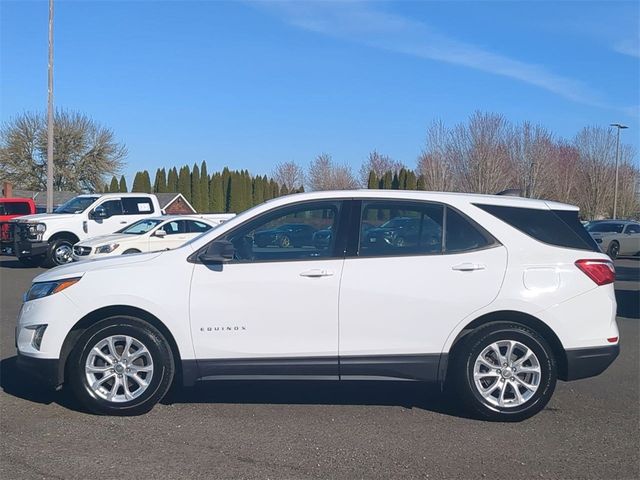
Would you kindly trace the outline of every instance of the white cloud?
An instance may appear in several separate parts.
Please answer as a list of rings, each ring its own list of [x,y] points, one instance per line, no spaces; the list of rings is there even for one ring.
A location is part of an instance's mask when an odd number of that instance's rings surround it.
[[[454,39],[436,32],[427,25],[410,19],[375,8],[369,3],[358,2],[304,1],[293,2],[271,2],[257,4],[269,9],[289,24],[299,28],[330,36],[340,38],[378,48],[427,59],[449,63],[515,79],[544,89],[575,102],[601,107],[609,108],[601,99],[599,94],[577,80],[553,73],[543,66],[529,63],[502,55],[481,47]]]
[[[636,38],[632,39],[629,39],[617,42],[613,47],[615,51],[622,54],[640,58],[640,38]]]

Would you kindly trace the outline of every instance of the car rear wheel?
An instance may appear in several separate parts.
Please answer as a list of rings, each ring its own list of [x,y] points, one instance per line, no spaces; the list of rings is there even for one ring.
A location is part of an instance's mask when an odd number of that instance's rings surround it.
[[[175,370],[173,356],[167,341],[159,331],[148,323],[133,317],[120,316],[106,319],[94,325],[81,336],[71,354],[67,368],[67,377],[73,393],[86,408],[95,413],[114,415],[136,415],[148,412],[155,404],[163,398],[171,386]]]
[[[454,357],[453,370],[457,393],[471,413],[484,419],[498,421],[521,421],[534,415],[544,408],[552,396],[557,381],[557,366],[551,349],[543,338],[533,330],[526,326],[514,323],[500,322],[485,325],[472,332],[464,339],[460,349]]]
[[[610,258],[615,260],[618,256],[620,251],[620,246],[618,242],[614,240],[610,244],[607,253],[608,254]]]

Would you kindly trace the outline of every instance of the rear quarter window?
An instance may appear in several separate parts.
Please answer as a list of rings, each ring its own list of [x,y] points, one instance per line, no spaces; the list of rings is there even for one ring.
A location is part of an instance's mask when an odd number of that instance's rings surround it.
[[[550,245],[583,250],[600,251],[596,243],[584,228],[579,219],[577,210],[569,211],[559,210],[536,209],[496,205],[474,204],[479,208],[491,214],[520,231],[537,240]]]

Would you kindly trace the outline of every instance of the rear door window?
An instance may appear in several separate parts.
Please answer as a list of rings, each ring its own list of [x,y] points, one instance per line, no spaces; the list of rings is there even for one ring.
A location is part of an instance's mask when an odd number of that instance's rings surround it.
[[[400,201],[370,201],[363,203],[359,237],[359,256],[365,257],[374,256],[420,255],[429,254],[441,254],[443,249],[443,208],[442,204],[404,202]]]
[[[150,198],[144,197],[126,197],[122,199],[122,204],[125,215],[143,215],[155,212],[154,211],[154,207],[152,202]]]
[[[491,214],[520,231],[537,240],[550,245],[584,250],[599,251],[598,246],[580,222],[577,209],[570,211],[526,208],[496,205],[474,204],[479,208]]]

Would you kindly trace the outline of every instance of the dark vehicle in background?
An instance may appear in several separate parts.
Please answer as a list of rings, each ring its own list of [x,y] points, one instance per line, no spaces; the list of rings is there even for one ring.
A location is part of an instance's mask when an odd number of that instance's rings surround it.
[[[366,243],[372,246],[374,244],[380,247],[388,246],[402,248],[420,243],[423,245],[431,243],[432,239],[434,245],[439,245],[441,232],[441,227],[434,221],[427,219],[422,224],[423,231],[420,230],[421,224],[421,218],[397,217],[389,220],[378,227],[370,228],[365,234]]]
[[[12,254],[13,248],[13,235],[11,231],[11,225],[8,221],[14,218],[26,215],[30,215],[36,213],[36,206],[34,202],[31,198],[0,198],[0,253],[7,254]]]
[[[283,248],[294,247],[299,248],[305,246],[314,246],[313,238],[315,231],[311,225],[303,224],[284,224],[274,228],[255,232],[254,237],[254,241],[255,245],[261,248],[269,246],[275,246]]]
[[[602,251],[614,259],[621,255],[636,255],[640,253],[640,223],[632,221],[618,220],[602,220],[588,223],[585,228],[596,242]]]

